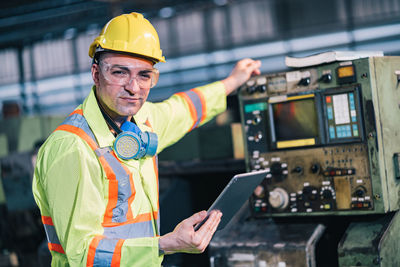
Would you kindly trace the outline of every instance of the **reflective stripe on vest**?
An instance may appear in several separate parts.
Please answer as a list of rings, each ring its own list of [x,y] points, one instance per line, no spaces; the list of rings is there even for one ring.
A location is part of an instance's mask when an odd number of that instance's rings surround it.
[[[112,203],[111,205],[107,205],[107,209],[105,215],[104,221],[103,225],[107,225],[107,223],[121,223],[134,219],[131,211],[129,208],[135,196],[135,191],[131,175],[127,169],[113,156],[111,147],[107,147],[105,148],[99,148],[94,151],[99,158],[103,157],[111,168],[115,175],[115,179],[109,179],[112,185],[108,186],[114,190],[118,190],[118,193],[113,192],[113,196],[117,196],[117,199],[109,199],[109,204]],[[116,185],[114,181],[118,182]]]
[[[106,174],[109,184],[109,197],[103,221],[104,236],[95,236],[92,240],[89,249],[87,260],[87,266],[119,266],[120,254],[124,239],[146,237],[154,237],[153,222],[153,218],[157,220],[157,225],[159,228],[159,220],[157,211],[150,213],[140,214],[133,218],[132,210],[130,208],[136,193],[133,182],[132,174],[118,159],[110,147],[100,148],[80,108],[72,112],[56,130],[60,130],[70,132],[79,136],[93,149],[101,164]],[[158,176],[158,172],[155,168],[156,175]]]
[[[45,230],[47,238],[49,251],[50,250],[55,251],[61,253],[65,253],[61,245],[55,230],[55,228],[51,217],[47,216],[42,216],[42,220]]]
[[[116,267],[120,266],[121,251],[123,243],[126,240],[122,239],[111,239],[101,235],[99,235],[94,237],[90,245],[87,258],[87,262],[86,267],[95,266],[107,266]]]
[[[192,130],[200,125],[199,124],[206,118],[206,103],[203,95],[201,91],[200,91],[195,88],[188,91],[177,93],[177,95],[183,98],[187,103],[189,107],[189,109],[193,122],[193,123],[190,129],[191,130]]]

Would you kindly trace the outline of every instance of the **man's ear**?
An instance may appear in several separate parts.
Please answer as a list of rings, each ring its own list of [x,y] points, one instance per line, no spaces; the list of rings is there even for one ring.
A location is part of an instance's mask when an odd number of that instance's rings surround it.
[[[97,64],[92,64],[91,71],[92,78],[97,88],[99,85],[99,65]]]

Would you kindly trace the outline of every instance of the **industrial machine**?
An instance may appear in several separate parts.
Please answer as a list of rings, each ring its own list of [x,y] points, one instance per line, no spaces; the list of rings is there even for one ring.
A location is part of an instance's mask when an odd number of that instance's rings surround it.
[[[400,252],[400,245],[387,235],[399,235],[399,219],[396,213],[400,204],[400,170],[399,166],[400,136],[400,57],[386,57],[382,56],[339,61],[294,69],[286,72],[256,76],[249,80],[241,89],[239,97],[242,125],[245,141],[245,154],[247,171],[264,170],[269,171],[264,180],[256,189],[249,202],[252,219],[265,220],[264,228],[258,226],[268,241],[268,230],[272,236],[276,224],[280,224],[278,218],[292,218],[288,225],[296,225],[309,216],[315,223],[324,222],[323,217],[346,221],[350,224],[338,245],[338,261],[340,266],[400,266],[400,257],[395,253],[390,257],[379,254],[389,247]],[[214,256],[229,258],[233,255],[216,251],[226,239],[219,235],[210,246],[214,248]],[[253,237],[249,237],[239,248],[232,242],[224,248],[235,252],[255,245]],[[259,266],[262,259],[267,266],[286,266],[283,258],[276,264],[270,263],[259,254],[255,263],[247,266]],[[288,266],[314,266],[319,263],[312,259],[297,262]],[[247,231],[245,222],[239,230],[242,234]],[[357,235],[360,228],[364,230],[364,239]],[[361,245],[360,240],[367,242]]]
[[[266,169],[270,171],[263,184],[256,192],[252,201],[254,214],[259,217],[267,214],[282,215],[316,215],[333,214],[337,215],[383,213],[399,209],[399,170],[398,161],[400,149],[399,135],[400,131],[399,86],[396,70],[400,70],[400,59],[388,57],[376,57],[324,65],[308,69],[257,77],[249,81],[240,95],[244,131],[246,135],[246,158],[248,171]]]

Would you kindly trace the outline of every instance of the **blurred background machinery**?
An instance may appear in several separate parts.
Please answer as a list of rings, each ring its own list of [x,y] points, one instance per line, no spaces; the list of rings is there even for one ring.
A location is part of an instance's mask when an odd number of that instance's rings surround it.
[[[249,266],[259,256],[240,252],[236,254],[217,240],[235,243],[252,233],[260,238],[256,251],[274,259],[274,263],[262,261],[259,266],[282,266],[283,262],[279,257],[286,253],[280,238],[302,259],[316,258],[317,264],[324,256],[334,260],[331,266],[347,264],[354,241],[360,237],[356,232],[375,228],[376,235],[363,236],[363,244],[378,240],[391,240],[392,225],[396,225],[396,185],[383,176],[388,155],[381,155],[380,144],[373,144],[374,137],[369,137],[374,98],[369,94],[375,87],[367,83],[385,76],[379,72],[372,78],[375,62],[355,61],[353,65],[357,77],[355,83],[341,84],[335,75],[336,65],[300,69],[300,75],[309,72],[310,87],[307,79],[301,80],[303,91],[280,91],[284,82],[293,87],[297,80],[288,81],[286,74],[292,71],[285,64],[285,56],[303,56],[330,50],[366,50],[383,51],[386,56],[400,55],[400,0],[195,0],[191,1],[173,0],[130,1],[125,0],[19,0],[0,2],[0,94],[1,110],[0,131],[0,160],[1,168],[0,191],[0,266],[40,266],[38,253],[46,258],[46,249],[40,246],[44,236],[38,211],[33,202],[30,186],[36,149],[56,126],[84,99],[92,85],[88,47],[103,25],[113,16],[133,11],[142,12],[156,27],[168,63],[157,65],[161,72],[159,84],[152,89],[149,97],[151,101],[160,101],[177,92],[220,79],[228,75],[236,61],[245,57],[260,59],[266,83],[251,94],[244,87],[243,94],[228,97],[228,110],[203,128],[191,132],[182,141],[160,154],[160,196],[162,212],[162,233],[170,231],[180,220],[201,209],[206,209],[234,174],[259,168],[270,167],[272,178],[257,192],[267,197],[254,196],[251,200],[251,210],[245,207],[237,221],[249,223],[249,229],[234,226],[237,235],[229,237],[220,234],[209,254],[216,264],[227,262],[232,266],[239,266],[244,259]],[[350,143],[343,144],[342,139],[333,139],[319,128],[310,129],[319,133],[314,149],[278,148],[279,140],[264,146],[264,158],[272,164],[272,159],[280,158],[273,167],[258,165],[253,158],[254,146],[243,143],[241,120],[244,125],[249,114],[245,112],[246,100],[260,96],[263,86],[277,89],[275,95],[312,94],[297,108],[309,111],[310,103],[321,105],[317,115],[306,125],[314,125],[322,121],[322,105],[335,86],[344,89],[339,98],[353,94],[357,121],[348,126],[359,129],[359,136],[353,136]],[[209,266],[210,262],[207,254],[197,255],[176,255],[166,258],[164,266]],[[346,149],[340,159],[353,158],[352,165],[324,163],[338,157],[336,149]],[[352,171],[351,180],[341,176],[326,178],[321,171],[335,172]],[[263,242],[268,227],[275,230],[273,237],[277,244]],[[285,108],[285,102],[265,103]],[[313,178],[308,181],[293,178],[301,175]],[[296,150],[306,153],[299,162]],[[329,78],[327,71],[331,72],[332,83],[325,82]],[[376,248],[364,247],[359,250],[372,251]],[[379,171],[369,166],[379,163]],[[256,111],[260,106],[250,106],[249,110]],[[359,78],[363,72],[371,76]],[[348,239],[341,239],[346,231]],[[314,202],[314,197],[325,197]],[[329,266],[325,260],[320,266]],[[263,97],[274,99],[273,94]],[[315,165],[314,158],[322,161]],[[289,192],[287,202],[284,191]],[[296,217],[297,224],[290,223]],[[318,181],[326,184],[313,184]]]

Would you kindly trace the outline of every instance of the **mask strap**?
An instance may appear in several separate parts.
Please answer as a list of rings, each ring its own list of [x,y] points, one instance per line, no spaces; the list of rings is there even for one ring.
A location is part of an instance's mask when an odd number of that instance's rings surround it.
[[[106,112],[102,106],[100,102],[97,98],[97,95],[95,94],[97,102],[98,102],[98,106],[100,107],[100,110],[104,118],[109,126],[118,134],[122,133],[122,131],[110,117]]]

